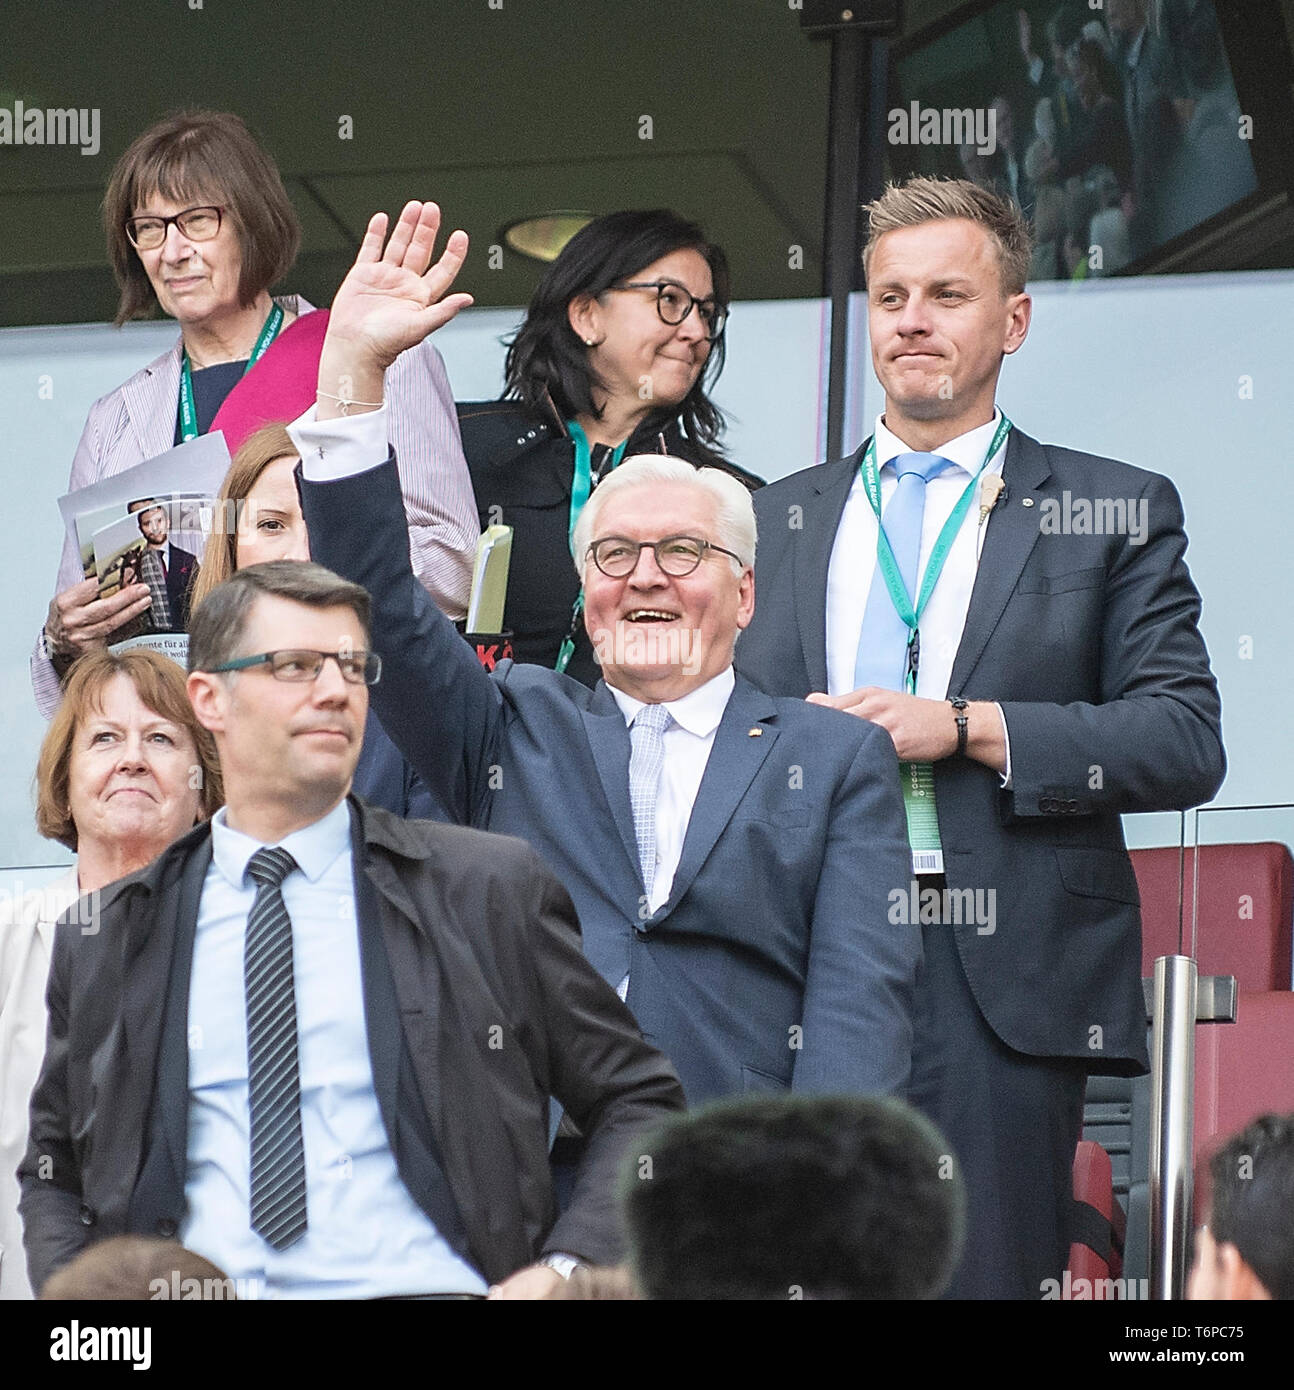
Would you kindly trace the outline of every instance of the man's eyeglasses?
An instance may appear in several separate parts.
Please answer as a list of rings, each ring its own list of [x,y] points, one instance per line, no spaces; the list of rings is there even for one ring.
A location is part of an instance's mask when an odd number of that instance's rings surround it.
[[[373,686],[380,681],[382,663],[379,654],[362,650],[345,653],[295,649],[274,651],[236,659],[211,668],[213,673],[227,673],[266,664],[275,680],[297,683],[311,682],[317,679],[327,658],[335,659],[345,681],[351,684]]]
[[[621,537],[606,537],[591,543],[587,552],[600,572],[611,578],[625,578],[636,570],[642,550],[647,547],[654,551],[656,563],[663,572],[673,577],[684,577],[695,571],[708,551],[712,550],[730,557],[741,564],[740,557],[731,551],[700,538],[685,536],[671,536],[652,542],[637,542]]]
[[[708,341],[715,341],[724,332],[729,310],[712,299],[698,299],[682,286],[668,281],[648,282],[627,282],[623,285],[611,286],[610,290],[652,289],[656,290],[656,306],[659,318],[668,325],[677,326],[684,321],[696,306]]]
[[[197,242],[211,240],[218,234],[222,221],[222,209],[217,206],[197,206],[170,217],[145,216],[128,219],[125,225],[126,233],[137,250],[148,251],[161,247],[165,242],[169,226],[174,223],[187,239]]]

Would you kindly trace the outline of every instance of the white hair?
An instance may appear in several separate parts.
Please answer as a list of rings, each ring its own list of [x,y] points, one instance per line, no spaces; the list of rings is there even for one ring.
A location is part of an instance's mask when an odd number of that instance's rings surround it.
[[[733,476],[718,468],[697,466],[677,457],[659,454],[640,454],[625,459],[593,491],[578,520],[572,543],[573,556],[578,574],[583,574],[585,557],[601,511],[611,498],[632,488],[682,483],[707,493],[715,504],[715,534],[712,541],[737,554],[742,567],[754,565],[756,549],[756,520],[749,490]]]

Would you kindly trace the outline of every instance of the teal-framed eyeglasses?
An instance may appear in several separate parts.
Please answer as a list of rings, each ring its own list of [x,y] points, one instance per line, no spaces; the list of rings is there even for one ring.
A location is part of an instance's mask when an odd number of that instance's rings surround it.
[[[380,682],[382,663],[378,654],[360,649],[348,652],[326,652],[302,649],[285,649],[238,658],[211,668],[212,673],[223,673],[249,669],[262,665],[268,666],[271,675],[278,680],[295,683],[311,682],[317,679],[326,660],[330,658],[337,662],[343,678],[348,684],[373,686]]]

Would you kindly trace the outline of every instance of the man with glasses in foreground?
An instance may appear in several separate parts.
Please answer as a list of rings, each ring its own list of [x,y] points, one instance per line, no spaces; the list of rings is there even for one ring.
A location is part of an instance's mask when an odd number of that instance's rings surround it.
[[[382,663],[369,648],[369,595],[311,562],[278,561],[243,569],[203,600],[191,624],[189,694],[199,721],[214,733],[224,777],[227,806],[141,871],[106,889],[93,929],[59,926],[51,968],[49,1045],[35,1095],[21,1206],[34,1288],[91,1241],[130,1232],[178,1239],[260,1296],[334,1298],[483,1296],[493,1282],[504,1297],[544,1296],[576,1262],[614,1263],[621,1253],[613,1200],[616,1165],[630,1136],[683,1104],[667,1061],[642,1041],[627,1010],[584,960],[570,899],[524,844],[448,825],[402,820],[347,795]],[[548,1161],[550,1094],[591,1133],[572,1202],[558,1219]]]
[[[466,253],[467,237],[457,231],[429,271],[440,214],[433,204],[410,203],[385,244],[386,216],[372,219],[358,258],[333,304],[315,409],[289,428],[302,458],[303,504],[313,555],[374,593],[374,642],[385,668],[373,699],[384,726],[457,821],[526,838],[576,902],[588,959],[627,1002],[643,1031],[675,1063],[690,1104],[745,1090],[897,1092],[908,1080],[919,927],[908,919],[906,839],[894,748],[880,728],[793,700],[772,699],[733,673],[733,644],[753,614],[754,517],[747,489],[723,473],[659,455],[627,459],[597,487],[581,513],[572,544],[585,594],[585,621],[604,679],[592,690],[550,669],[504,661],[488,676],[448,622],[419,602],[404,540],[398,478],[383,420],[383,367],[470,301],[464,294],[444,297]]]

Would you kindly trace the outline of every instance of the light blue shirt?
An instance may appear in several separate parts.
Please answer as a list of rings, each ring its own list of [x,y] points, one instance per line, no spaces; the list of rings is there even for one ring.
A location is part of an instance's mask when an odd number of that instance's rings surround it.
[[[343,1299],[440,1292],[485,1293],[487,1283],[449,1245],[409,1193],[398,1174],[375,1092],[367,1033],[355,909],[349,808],[343,800],[329,815],[280,841],[300,866],[285,878],[281,891],[292,923],[303,1141],[307,1184],[307,1231],[293,1246],[278,1252],[249,1226],[250,1151],[243,939],[256,888],[245,872],[250,858],[263,845],[228,826],[223,809],[212,821],[212,861],[205,878],[196,929],[189,999],[189,1094],[186,1193],[188,1213],[179,1235],[183,1244],[210,1259],[240,1284],[239,1296]]]

